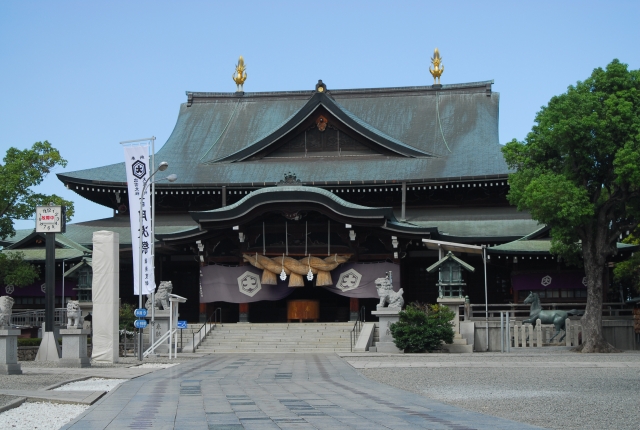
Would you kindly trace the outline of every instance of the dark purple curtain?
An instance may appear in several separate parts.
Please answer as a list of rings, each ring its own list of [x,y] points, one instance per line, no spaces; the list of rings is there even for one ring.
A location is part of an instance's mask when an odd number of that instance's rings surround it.
[[[280,300],[291,294],[296,289],[288,287],[288,280],[282,281],[278,278],[278,285],[261,285],[259,290],[253,285],[241,292],[242,280],[249,279],[252,283],[254,278],[261,279],[262,271],[250,265],[234,267],[211,265],[202,268],[201,287],[202,287],[200,301],[202,303],[221,301],[232,303],[247,303],[265,300]],[[385,272],[392,271],[394,290],[397,291],[400,287],[400,267],[396,264],[384,262],[380,263],[365,264],[347,263],[340,266],[331,272],[334,285],[322,288],[343,296],[361,298],[378,298],[377,292],[374,280],[385,276]],[[340,280],[342,289],[335,287]],[[247,277],[246,272],[255,275]]]
[[[10,294],[7,294],[5,286],[0,287],[0,295],[9,295],[13,297],[36,297],[40,296],[44,297],[45,293],[41,290],[41,286],[46,282],[43,278],[30,285],[23,287],[14,287],[14,291]],[[65,297],[72,297],[77,295],[77,291],[72,290],[77,287],[77,278],[67,278],[65,280]],[[56,280],[55,285],[55,296],[62,296],[62,280]]]
[[[531,290],[554,289],[586,289],[586,282],[584,272],[556,272],[550,271],[548,272],[526,273],[512,275],[512,286],[513,290]]]

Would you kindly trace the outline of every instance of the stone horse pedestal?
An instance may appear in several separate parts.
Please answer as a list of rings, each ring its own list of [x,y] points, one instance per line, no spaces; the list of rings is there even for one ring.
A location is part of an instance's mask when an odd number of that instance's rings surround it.
[[[65,329],[60,329],[60,334],[62,337],[62,356],[58,363],[59,367],[78,367],[83,368],[91,366],[90,361],[87,355],[87,337],[92,331],[88,329],[72,328]]]
[[[376,352],[385,353],[404,353],[404,351],[396,347],[393,336],[391,333],[389,326],[394,323],[399,321],[399,313],[402,308],[392,308],[386,307],[376,311],[372,311],[372,315],[379,317],[379,341],[375,343]]]
[[[22,374],[21,366],[18,362],[17,357],[17,338],[21,331],[16,329],[6,329],[2,328],[0,331],[0,374],[8,375],[17,374]]]

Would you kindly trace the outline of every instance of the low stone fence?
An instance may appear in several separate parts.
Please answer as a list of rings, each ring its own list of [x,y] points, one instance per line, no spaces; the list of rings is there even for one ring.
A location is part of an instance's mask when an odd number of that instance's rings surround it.
[[[602,332],[605,339],[615,347],[622,350],[633,350],[640,349],[640,342],[637,342],[634,330],[634,320],[631,318],[621,318],[617,319],[607,319],[602,321]],[[492,319],[487,322],[483,319],[479,319],[471,320],[475,322],[474,337],[474,351],[487,351],[487,325],[489,330],[488,341],[489,351],[496,352],[501,352],[501,341],[500,320],[499,319]],[[573,332],[573,325],[580,325],[580,317],[570,317],[571,345],[578,345],[581,341],[581,337]],[[513,339],[514,320],[510,317],[511,333],[511,338]],[[548,336],[545,332],[543,339],[549,340],[553,333],[552,331]],[[522,342],[522,332],[518,334],[519,346]],[[522,320],[516,320],[515,326],[519,322],[522,327]],[[559,344],[565,346],[566,340]],[[580,333],[581,330],[576,329],[576,333]],[[531,330],[527,328],[527,333]],[[530,347],[529,342],[526,347]],[[575,340],[575,336],[579,337]],[[512,340],[512,348],[514,344]]]
[[[529,323],[523,324],[522,321],[511,320],[509,338],[511,342],[511,347],[518,348],[553,346],[579,346],[582,342],[582,327],[579,321],[573,321],[570,319],[566,319],[565,324],[566,332],[561,331],[553,340],[551,344],[551,339],[554,335],[556,330],[554,324],[541,324],[540,319],[537,319],[535,327]],[[563,341],[560,340],[564,335]]]
[[[18,346],[18,361],[34,361],[36,356],[38,352],[39,346]],[[87,347],[87,356],[91,358],[92,349],[92,345],[88,344]]]

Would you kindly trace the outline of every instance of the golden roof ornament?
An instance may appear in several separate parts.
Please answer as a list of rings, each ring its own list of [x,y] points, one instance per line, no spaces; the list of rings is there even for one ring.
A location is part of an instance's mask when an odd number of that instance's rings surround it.
[[[429,68],[429,70],[434,79],[434,85],[440,84],[440,77],[444,71],[444,67],[442,64],[442,59],[439,52],[438,48],[435,48],[434,52],[434,56],[430,59],[434,69]],[[437,78],[437,83],[436,81]]]
[[[236,70],[232,77],[237,86],[237,92],[243,92],[243,85],[247,78],[246,67],[244,63],[244,59],[240,55],[238,63],[236,66]]]

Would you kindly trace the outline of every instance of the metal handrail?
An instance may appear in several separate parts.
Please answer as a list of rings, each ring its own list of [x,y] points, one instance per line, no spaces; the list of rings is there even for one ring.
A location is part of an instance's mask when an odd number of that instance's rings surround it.
[[[40,309],[38,310],[25,310],[12,313],[10,323],[13,326],[40,326],[45,320],[45,309]],[[54,311],[54,324],[63,325],[66,323],[66,316],[67,308],[56,308]]]
[[[150,353],[154,352],[157,347],[172,336],[177,330],[176,328],[172,328],[166,332],[158,339],[143,353],[143,357],[146,358]]]
[[[216,315],[219,315],[220,324],[222,324],[221,319],[221,307],[215,309],[213,313],[208,317],[200,328],[197,332],[199,334],[199,338],[198,347],[202,343],[203,339],[202,334],[202,329],[206,327],[207,323],[211,327],[211,324],[213,324],[213,330],[217,325],[217,320]],[[192,353],[195,353],[197,347],[195,343],[195,336],[196,332],[192,332]],[[206,339],[208,333],[205,329],[204,338]],[[209,333],[211,331],[210,327]],[[213,318],[213,321],[210,320]]]
[[[362,327],[365,321],[365,306],[362,306],[358,314],[358,319],[356,320],[352,329],[350,332],[350,349],[353,353],[353,348],[357,340],[362,329]]]

